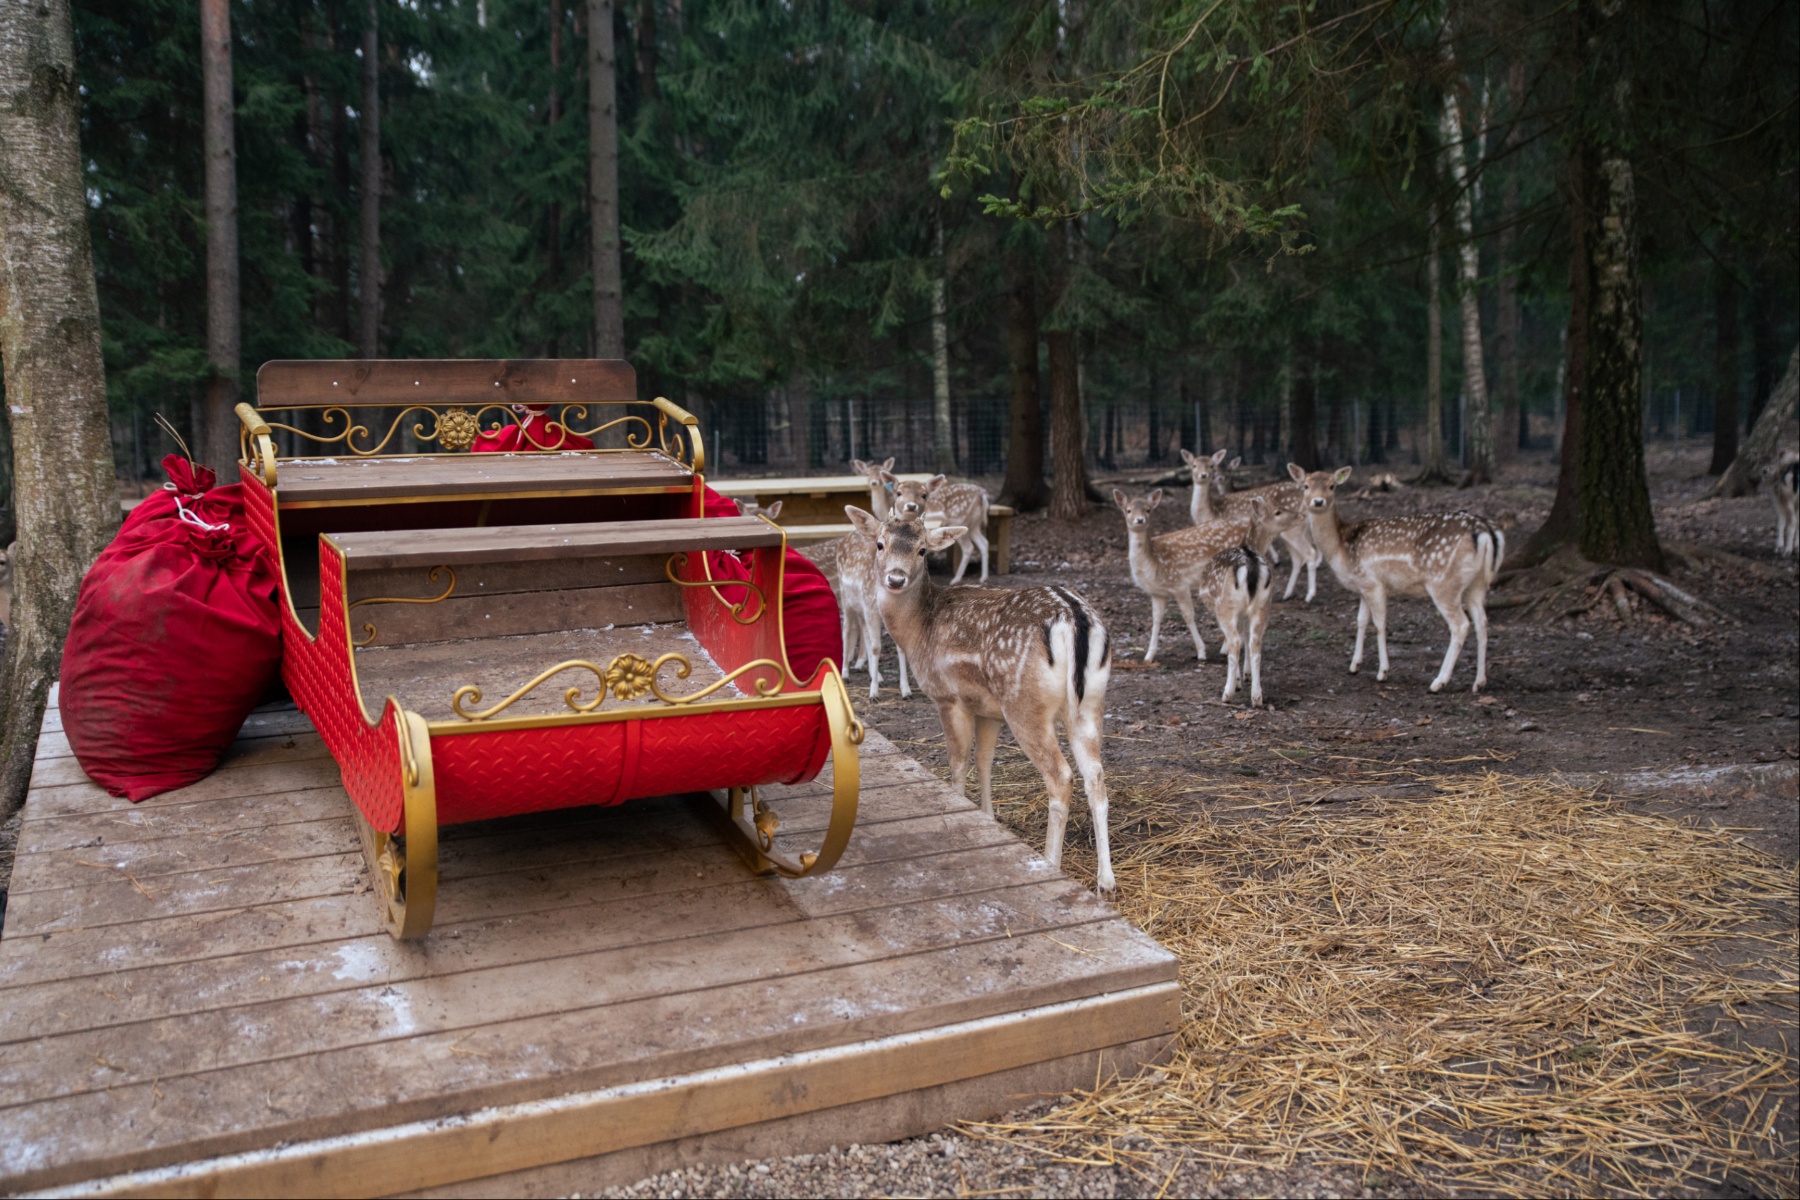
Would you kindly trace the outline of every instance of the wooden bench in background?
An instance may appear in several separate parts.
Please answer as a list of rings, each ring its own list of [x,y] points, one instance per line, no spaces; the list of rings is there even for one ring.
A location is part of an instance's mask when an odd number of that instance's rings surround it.
[[[709,479],[709,485],[721,494],[740,501],[751,500],[764,509],[779,500],[784,504],[779,520],[791,544],[805,544],[829,540],[849,533],[852,527],[842,518],[845,504],[869,509],[868,483],[861,475],[833,476],[726,480]],[[990,507],[987,534],[990,545],[990,572],[1005,574],[1011,571],[1011,522],[1015,511],[1008,506],[994,505]],[[899,474],[898,479],[926,481],[933,477],[930,473]]]

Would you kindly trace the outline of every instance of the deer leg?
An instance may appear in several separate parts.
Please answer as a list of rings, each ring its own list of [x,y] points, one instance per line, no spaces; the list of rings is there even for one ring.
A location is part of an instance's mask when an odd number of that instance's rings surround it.
[[[1297,554],[1292,554],[1290,558],[1290,576],[1283,595],[1284,600],[1290,599],[1294,593],[1298,577],[1303,565],[1301,557]]]
[[[1357,674],[1364,656],[1365,633],[1370,617],[1369,599],[1364,595],[1359,604],[1355,643],[1348,673]]]
[[[1249,669],[1251,682],[1251,707],[1263,708],[1263,694],[1260,678],[1263,638],[1268,622],[1269,609],[1265,592],[1260,603],[1250,613],[1248,644]]]
[[[1151,599],[1153,614],[1152,629],[1147,650],[1144,659],[1146,663],[1154,662],[1158,648],[1161,628],[1166,608],[1167,598],[1152,594]]]
[[[958,539],[955,544],[959,560],[950,582],[953,585],[959,582],[965,572],[972,557],[966,539]]]
[[[1084,702],[1068,730],[1070,746],[1083,780],[1083,787],[1093,828],[1097,856],[1096,886],[1099,891],[1111,894],[1116,886],[1110,860],[1109,805],[1101,753],[1102,741],[1101,717],[1105,704],[1091,705]]]
[[[981,811],[987,815],[993,816],[991,776],[1001,722],[997,719],[977,716],[975,720],[976,754],[976,766],[979,788]]]
[[[1192,594],[1184,588],[1176,594],[1176,602],[1194,644],[1198,661],[1202,663],[1207,661],[1204,643],[1198,629]]]
[[[1463,608],[1461,595],[1445,596],[1437,589],[1432,589],[1431,596],[1449,629],[1450,639],[1440,671],[1429,687],[1431,692],[1438,692],[1450,681],[1456,663],[1467,637],[1471,623]]]
[[[980,556],[981,567],[980,582],[985,583],[988,578],[989,554],[989,543],[984,529],[971,527],[970,536]]]
[[[1371,618],[1376,631],[1379,667],[1377,676],[1378,682],[1386,682],[1389,669],[1389,661],[1386,644],[1386,607],[1387,597],[1384,589],[1378,586],[1368,597],[1367,602]]]
[[[1241,685],[1243,640],[1235,618],[1228,621],[1225,614],[1216,610],[1222,637],[1225,643],[1227,659],[1227,677],[1221,700],[1226,703]]]
[[[1305,602],[1309,604],[1314,600],[1316,593],[1318,567],[1322,559],[1322,553],[1314,547],[1307,563],[1308,583],[1305,598]]]
[[[941,722],[945,731],[946,751],[950,775],[950,786],[959,798],[965,798],[968,767],[968,756],[975,733],[975,719],[972,713],[956,701],[946,701],[938,705]]]
[[[1477,644],[1477,663],[1476,676],[1472,691],[1479,692],[1487,683],[1486,667],[1488,622],[1485,609],[1486,585],[1478,580],[1476,585],[1471,588],[1466,598],[1467,610],[1474,626]]]
[[[908,679],[907,661],[904,652],[896,641],[896,651],[898,662],[900,696],[904,699],[910,698],[912,692]]]
[[[872,613],[873,603],[865,603],[862,608],[861,621],[861,642],[865,661],[870,677],[870,700],[877,699],[881,682],[879,663],[881,644],[880,631],[882,627],[878,613]]]

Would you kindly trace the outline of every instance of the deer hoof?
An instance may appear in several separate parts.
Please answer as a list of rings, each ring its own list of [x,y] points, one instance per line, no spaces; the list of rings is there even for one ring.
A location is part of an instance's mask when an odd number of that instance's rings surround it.
[[[1445,681],[1441,680],[1434,680],[1430,686],[1429,690],[1434,694],[1440,692],[1444,686]]]

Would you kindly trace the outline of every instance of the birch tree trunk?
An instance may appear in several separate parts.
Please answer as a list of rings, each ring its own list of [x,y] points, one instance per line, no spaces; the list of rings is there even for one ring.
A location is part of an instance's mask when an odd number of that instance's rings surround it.
[[[369,360],[379,356],[379,330],[381,303],[380,202],[382,179],[380,140],[379,38],[377,0],[369,0],[361,43],[362,57],[362,95],[359,115],[360,135],[360,241],[358,346],[361,357]]]
[[[933,351],[935,466],[938,473],[951,474],[956,471],[955,443],[951,409],[949,361],[947,330],[947,266],[944,253],[944,237],[941,213],[934,212],[935,271],[931,309],[931,331]]]
[[[240,298],[234,132],[233,71],[229,0],[203,0],[200,6],[203,97],[204,201],[206,220],[206,343],[210,371],[204,391],[200,456],[226,480],[233,478],[228,468],[238,458],[237,420],[234,411],[240,392]]]
[[[1467,400],[1466,429],[1470,483],[1491,482],[1494,464],[1490,410],[1485,374],[1479,294],[1480,256],[1473,228],[1473,190],[1470,185],[1459,106],[1453,86],[1445,86],[1440,131],[1455,193],[1454,212],[1459,237],[1458,284],[1461,313],[1463,384]],[[1447,32],[1443,49],[1447,60],[1454,61]]]
[[[592,225],[592,269],[594,296],[594,341],[596,358],[623,359],[622,280],[619,226],[616,72],[612,0],[587,0],[589,100],[589,196]]]
[[[1428,235],[1427,275],[1428,305],[1427,384],[1424,445],[1421,457],[1420,482],[1442,482],[1448,478],[1444,449],[1443,404],[1441,237],[1441,225],[1435,205]]]
[[[1757,486],[1759,470],[1776,456],[1784,426],[1795,417],[1797,401],[1800,397],[1800,348],[1796,348],[1778,385],[1774,388],[1737,456],[1709,494],[1716,496],[1737,496],[1747,494]]]
[[[14,587],[0,696],[0,822],[10,816],[25,799],[48,687],[58,673],[62,647],[82,576],[120,522],[109,434],[99,318],[79,142],[79,97],[69,0],[0,4],[0,354],[11,430],[17,545],[10,562]]]

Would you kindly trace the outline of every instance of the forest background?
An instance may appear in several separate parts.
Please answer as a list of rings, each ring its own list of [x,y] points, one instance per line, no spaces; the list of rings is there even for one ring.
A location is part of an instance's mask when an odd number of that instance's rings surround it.
[[[1392,3],[1276,7],[1248,3],[752,0],[234,0],[230,5],[242,329],[239,380],[268,358],[585,356],[592,353],[588,9],[609,14],[615,50],[624,343],[645,394],[666,394],[700,414],[721,471],[837,469],[851,457],[897,455],[905,467],[997,476],[1015,458],[1008,499],[1041,504],[1054,377],[1070,372],[1090,469],[1170,463],[1177,447],[1229,446],[1252,462],[1467,462],[1472,382],[1490,417],[1494,461],[1560,434],[1570,313],[1570,148],[1592,116],[1581,92],[1588,51],[1573,5]],[[1796,7],[1787,3],[1697,1],[1626,6],[1643,321],[1642,422],[1647,437],[1719,437],[1724,463],[1769,396],[1796,336]],[[73,10],[81,127],[115,459],[121,479],[158,481],[156,412],[198,435],[207,384],[227,370],[208,359],[200,12],[198,0],[82,0]],[[374,44],[379,114],[373,175],[363,130],[364,44]],[[365,260],[364,192],[379,178],[376,258]]]

